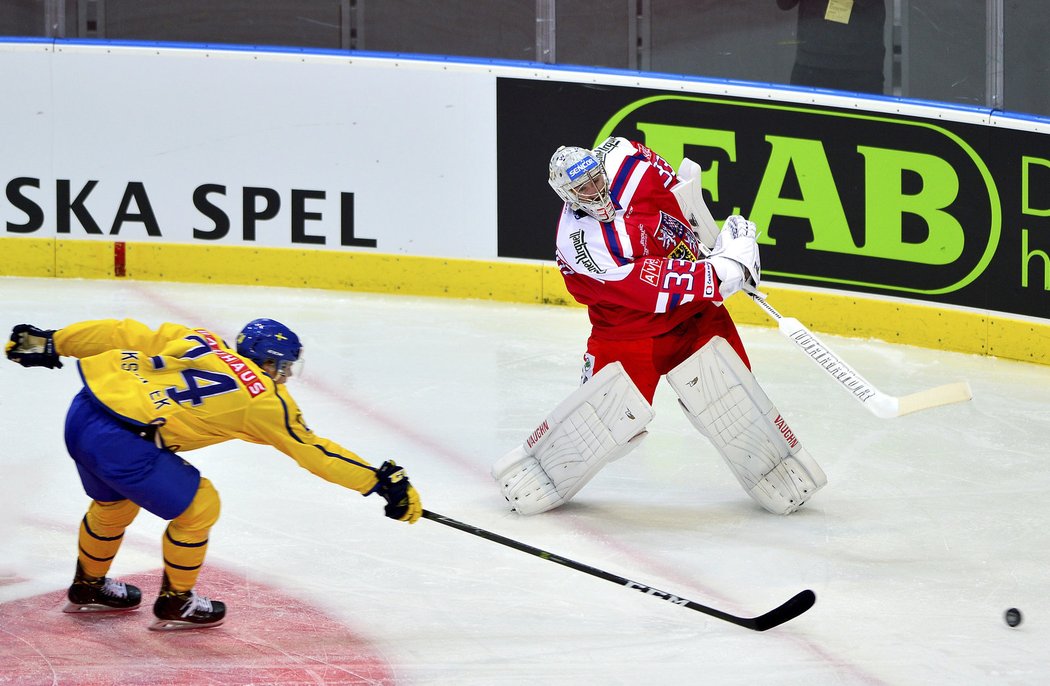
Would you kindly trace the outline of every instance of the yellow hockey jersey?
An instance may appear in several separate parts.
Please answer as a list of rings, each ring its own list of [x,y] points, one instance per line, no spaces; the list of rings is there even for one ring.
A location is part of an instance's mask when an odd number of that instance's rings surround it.
[[[253,362],[237,354],[221,338],[209,331],[166,322],[155,331],[139,321],[127,319],[86,321],[64,327],[54,334],[55,349],[60,355],[77,357],[83,384],[103,406],[133,426],[157,424],[163,445],[174,451],[191,450],[234,439],[273,446],[319,477],[367,495],[378,483],[372,466],[356,454],[312,432],[304,422],[298,406],[283,384],[277,384]]]

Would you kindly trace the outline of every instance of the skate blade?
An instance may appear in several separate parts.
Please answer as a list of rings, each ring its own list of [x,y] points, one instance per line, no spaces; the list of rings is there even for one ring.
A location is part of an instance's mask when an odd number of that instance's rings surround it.
[[[156,619],[148,628],[152,631],[175,631],[214,628],[223,624],[224,619],[209,623],[204,624],[180,620],[160,619]]]
[[[139,609],[140,605],[136,605],[123,608],[112,607],[107,605],[95,603],[87,604],[80,604],[69,602],[63,607],[62,612],[73,614],[102,613],[125,612]]]

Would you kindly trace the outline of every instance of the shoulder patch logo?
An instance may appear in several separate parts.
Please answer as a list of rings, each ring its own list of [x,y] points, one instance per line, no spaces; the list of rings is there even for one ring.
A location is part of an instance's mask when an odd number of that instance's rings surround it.
[[[641,261],[641,268],[638,274],[639,278],[644,282],[654,287],[658,287],[662,270],[662,260],[654,258],[646,258]]]

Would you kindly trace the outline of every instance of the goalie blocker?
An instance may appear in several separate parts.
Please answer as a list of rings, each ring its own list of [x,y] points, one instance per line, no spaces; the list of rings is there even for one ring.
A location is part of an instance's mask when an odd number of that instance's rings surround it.
[[[746,492],[767,510],[777,515],[795,512],[826,483],[826,477],[726,340],[717,336],[666,375],[678,395],[680,404],[692,424],[714,444]],[[632,451],[646,435],[645,426],[655,417],[653,410],[618,362],[606,366],[561,403],[523,443],[492,465],[492,475],[506,498],[521,515],[539,514],[569,501],[602,467]]]

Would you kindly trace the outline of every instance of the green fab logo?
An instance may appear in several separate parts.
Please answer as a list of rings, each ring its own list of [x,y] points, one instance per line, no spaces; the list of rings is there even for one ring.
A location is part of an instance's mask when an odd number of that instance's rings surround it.
[[[687,156],[703,166],[702,182],[718,219],[733,213],[744,213],[764,230],[759,242],[772,248],[762,251],[767,275],[909,293],[940,294],[956,291],[974,281],[990,264],[1000,240],[1002,218],[1000,199],[990,170],[974,149],[956,133],[935,124],[851,112],[829,111],[762,102],[724,100],[694,96],[667,95],[640,99],[616,112],[600,130],[595,144],[614,134],[640,140],[676,166]]]

